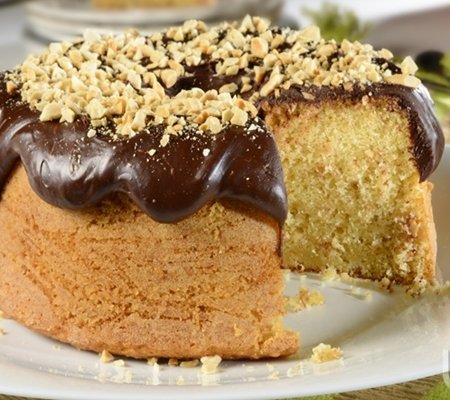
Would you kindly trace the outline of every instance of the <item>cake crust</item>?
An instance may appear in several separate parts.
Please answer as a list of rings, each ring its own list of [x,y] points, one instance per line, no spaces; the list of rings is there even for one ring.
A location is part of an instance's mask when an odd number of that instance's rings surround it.
[[[282,328],[281,319],[284,312],[283,293],[283,278],[280,265],[278,244],[279,226],[273,219],[254,209],[239,204],[209,205],[188,219],[172,224],[162,224],[150,219],[125,195],[113,196],[94,207],[82,210],[64,210],[45,203],[30,189],[24,167],[18,166],[5,188],[1,202],[2,240],[0,247],[0,308],[8,315],[34,330],[82,349],[97,351],[107,350],[114,354],[140,358],[156,357],[197,358],[207,355],[219,355],[225,359],[275,357],[291,354],[298,349],[298,335]]]

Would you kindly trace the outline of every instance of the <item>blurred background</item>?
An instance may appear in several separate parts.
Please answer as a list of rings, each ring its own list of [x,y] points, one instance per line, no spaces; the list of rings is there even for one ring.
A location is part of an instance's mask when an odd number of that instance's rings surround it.
[[[191,18],[202,19],[214,24],[224,20],[235,20],[249,14],[266,16],[280,26],[302,27],[315,24],[320,26],[323,36],[339,41],[345,38],[364,41],[373,44],[375,48],[387,47],[400,59],[407,55],[413,56],[419,66],[419,76],[429,88],[435,102],[437,113],[444,127],[448,141],[450,141],[450,0],[381,0],[373,1],[349,0],[141,0],[34,0],[26,1],[0,0],[0,70],[12,68],[23,60],[28,53],[38,52],[51,41],[71,39],[80,35],[87,27],[107,32],[118,32],[130,27],[138,28],[143,34],[157,31]]]

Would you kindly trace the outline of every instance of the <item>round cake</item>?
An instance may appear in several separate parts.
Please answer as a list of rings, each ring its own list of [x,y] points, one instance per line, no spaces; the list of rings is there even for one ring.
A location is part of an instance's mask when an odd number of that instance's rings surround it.
[[[82,40],[52,44],[38,56],[30,56],[22,65],[0,77],[0,233],[0,308],[8,315],[32,329],[80,348],[135,357],[195,358],[215,354],[227,359],[276,357],[292,354],[298,349],[298,334],[284,330],[283,268],[320,272],[330,268],[350,275],[379,281],[387,286],[396,283],[416,291],[435,281],[435,237],[430,198],[431,184],[426,180],[436,167],[443,152],[443,136],[432,110],[431,98],[414,74],[416,67],[409,57],[399,66],[392,62],[392,53],[359,43],[326,41],[315,26],[301,31],[271,27],[265,19],[247,16],[241,23],[223,24],[210,29],[200,20],[145,37],[134,31],[115,36],[87,32]]]

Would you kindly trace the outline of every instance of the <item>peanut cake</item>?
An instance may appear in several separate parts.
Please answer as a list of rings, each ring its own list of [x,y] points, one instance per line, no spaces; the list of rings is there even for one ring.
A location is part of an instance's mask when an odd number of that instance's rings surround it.
[[[240,22],[209,28],[201,21],[187,21],[184,25],[145,37],[132,30],[117,36],[86,32],[84,39],[54,44],[0,77],[0,233],[0,308],[16,320],[41,333],[83,349],[135,357],[197,358],[216,355],[226,359],[276,357],[293,354],[299,345],[298,334],[283,329],[283,280],[281,267],[319,272],[332,267],[351,276],[391,282],[418,289],[435,281],[435,235],[430,201],[431,185],[427,180],[443,153],[443,135],[434,116],[429,95],[414,74],[416,67],[409,57],[396,66],[390,52],[356,42],[325,41],[315,26],[300,31],[270,26],[264,19],[247,16]]]

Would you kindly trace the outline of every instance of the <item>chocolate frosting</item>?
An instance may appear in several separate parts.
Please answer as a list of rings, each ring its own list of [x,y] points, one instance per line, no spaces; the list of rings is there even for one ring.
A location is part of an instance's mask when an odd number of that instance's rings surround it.
[[[86,137],[90,126],[88,118],[79,118],[73,123],[39,122],[39,113],[20,101],[20,94],[8,95],[5,88],[5,79],[0,76],[0,190],[20,158],[26,170],[31,186],[38,195],[50,204],[68,208],[82,208],[94,205],[111,192],[125,192],[149,215],[160,222],[173,222],[190,215],[207,203],[217,199],[235,199],[251,205],[272,216],[281,226],[287,216],[287,200],[279,154],[274,139],[263,123],[264,107],[260,107],[260,117],[253,120],[245,127],[230,125],[216,136],[194,133],[173,137],[167,147],[158,146],[164,129],[160,126],[149,126],[146,131],[128,140],[113,141],[107,136],[98,135],[92,138]],[[262,99],[272,105],[290,102],[346,98],[359,102],[363,96],[391,96],[398,100],[409,115],[411,138],[411,153],[417,165],[421,181],[425,180],[437,166],[444,150],[444,137],[433,112],[431,99],[423,86],[413,89],[399,85],[373,84],[368,86],[355,87],[352,91],[324,86],[292,87],[281,92],[280,96]],[[182,77],[170,91],[171,96],[184,88],[196,86],[206,90],[219,87],[225,83],[233,82],[241,84],[240,76],[226,77],[214,75],[213,68],[204,66],[192,72],[191,77]],[[314,100],[306,100],[301,92],[308,92],[314,96]],[[156,153],[150,157],[148,149],[156,149]],[[208,154],[202,153],[206,149],[210,150]]]
[[[162,148],[159,144],[163,131],[161,126],[154,126],[128,140],[113,141],[108,137],[100,135],[88,139],[89,121],[80,117],[73,123],[39,122],[39,113],[30,109],[28,105],[21,102],[18,94],[11,96],[6,93],[4,79],[0,79],[0,189],[4,184],[19,158],[25,167],[31,186],[38,195],[50,204],[68,208],[82,208],[92,206],[112,192],[126,192],[150,217],[162,222],[175,222],[193,213],[207,203],[216,199],[235,199],[253,206],[270,215],[282,224],[287,216],[287,201],[280,160],[274,139],[259,118],[253,120],[250,127],[229,126],[217,136],[194,133],[171,138],[170,144]],[[151,149],[157,149],[153,157],[147,152]],[[209,155],[204,153],[205,148],[209,150]]]

